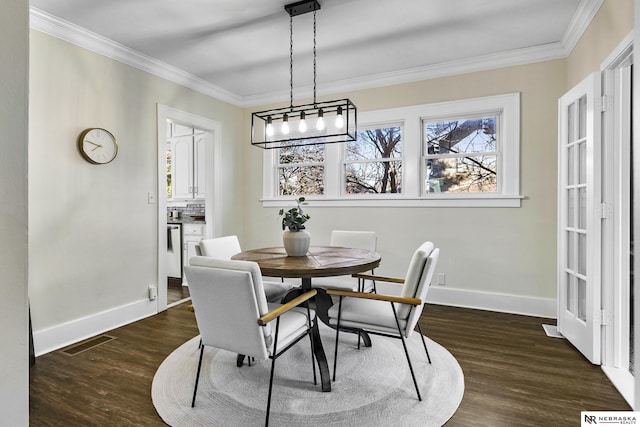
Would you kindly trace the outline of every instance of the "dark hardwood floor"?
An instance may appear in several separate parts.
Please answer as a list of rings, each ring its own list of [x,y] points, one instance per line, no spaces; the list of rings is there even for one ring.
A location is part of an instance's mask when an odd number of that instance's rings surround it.
[[[188,286],[182,286],[182,280],[177,278],[168,277],[167,284],[167,304],[171,304],[182,300],[190,296]]]
[[[580,410],[631,410],[607,379],[600,368],[592,365],[564,340],[546,336],[541,325],[552,320],[467,309],[430,305],[425,308],[421,322],[425,334],[445,347],[457,358],[465,374],[465,393],[460,408],[446,426],[572,426],[580,424]],[[157,315],[108,332],[115,339],[74,356],[65,355],[62,350],[39,356],[31,372],[30,399],[30,426],[160,426],[165,425],[156,413],[151,400],[150,392],[153,376],[160,363],[177,347],[198,333],[193,313],[187,310],[187,304],[181,304]],[[324,347],[333,348],[329,342]]]

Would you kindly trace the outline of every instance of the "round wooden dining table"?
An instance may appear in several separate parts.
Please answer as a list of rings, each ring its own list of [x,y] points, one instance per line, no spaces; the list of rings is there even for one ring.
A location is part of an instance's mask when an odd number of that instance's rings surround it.
[[[372,270],[380,264],[381,258],[377,253],[362,249],[326,246],[311,246],[305,256],[288,256],[283,247],[275,247],[256,249],[244,251],[233,256],[233,260],[244,260],[257,262],[260,267],[262,274],[266,276],[303,279],[303,287],[311,283],[310,279],[316,277],[323,277],[347,275]]]
[[[231,259],[257,262],[264,276],[301,279],[301,288],[290,292],[285,299],[291,299],[301,293],[312,289],[312,278],[348,275],[369,271],[379,266],[381,259],[380,255],[374,252],[362,249],[326,246],[311,246],[305,256],[288,256],[283,247],[273,247],[247,250],[234,255]],[[323,391],[331,391],[331,384],[327,361],[316,322],[312,332],[312,338],[314,342],[314,351],[319,367]],[[333,304],[330,296],[322,289],[317,289],[318,293],[314,298],[317,317],[325,324],[329,326],[328,310]],[[364,335],[365,345],[371,345],[369,337]]]

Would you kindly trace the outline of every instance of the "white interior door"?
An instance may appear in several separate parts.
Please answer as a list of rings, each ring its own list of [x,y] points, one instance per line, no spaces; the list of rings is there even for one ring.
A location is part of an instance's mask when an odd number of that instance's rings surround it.
[[[558,236],[558,330],[592,363],[599,364],[601,360],[601,288],[600,284],[601,224],[602,217],[600,148],[601,130],[601,83],[599,74],[595,72],[559,99],[559,182],[558,193],[559,203]]]

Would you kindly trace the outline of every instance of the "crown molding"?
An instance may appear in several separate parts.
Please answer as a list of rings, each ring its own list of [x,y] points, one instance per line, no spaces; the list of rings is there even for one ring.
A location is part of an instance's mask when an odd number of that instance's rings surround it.
[[[566,58],[565,49],[561,42],[520,49],[488,55],[469,58],[426,66],[338,81],[318,85],[319,95],[326,95],[400,84],[449,76],[463,74],[557,59]],[[289,90],[260,95],[244,97],[242,105],[246,107],[262,105],[289,100]],[[308,98],[313,96],[313,86],[307,86],[296,89],[297,98]]]
[[[581,0],[570,22],[568,27],[561,40],[561,44],[564,46],[566,53],[566,57],[570,54],[580,39],[598,11],[604,2],[604,0]]]
[[[318,92],[322,95],[327,95],[406,83],[448,76],[457,75],[556,59],[567,58],[605,0],[582,0],[560,42],[460,60],[391,72],[325,83],[318,86]],[[278,91],[254,96],[240,96],[191,74],[122,45],[93,32],[33,7],[30,7],[30,22],[31,28],[81,47],[217,99],[244,108],[289,100],[289,90]],[[313,90],[311,86],[296,88],[298,98],[312,97]]]
[[[241,97],[208,82],[198,77],[99,35],[86,29],[47,13],[34,7],[30,7],[30,27],[36,30],[128,65],[217,99],[239,106],[242,101]]]

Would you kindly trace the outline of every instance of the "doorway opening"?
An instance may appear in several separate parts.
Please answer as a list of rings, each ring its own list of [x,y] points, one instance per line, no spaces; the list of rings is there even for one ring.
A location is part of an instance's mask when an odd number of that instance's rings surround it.
[[[158,104],[157,112],[158,186],[158,230],[157,281],[158,285],[157,300],[158,312],[188,299],[188,285],[184,279],[182,268],[195,253],[195,247],[200,239],[216,236],[220,227],[219,191],[221,124],[214,120]]]

